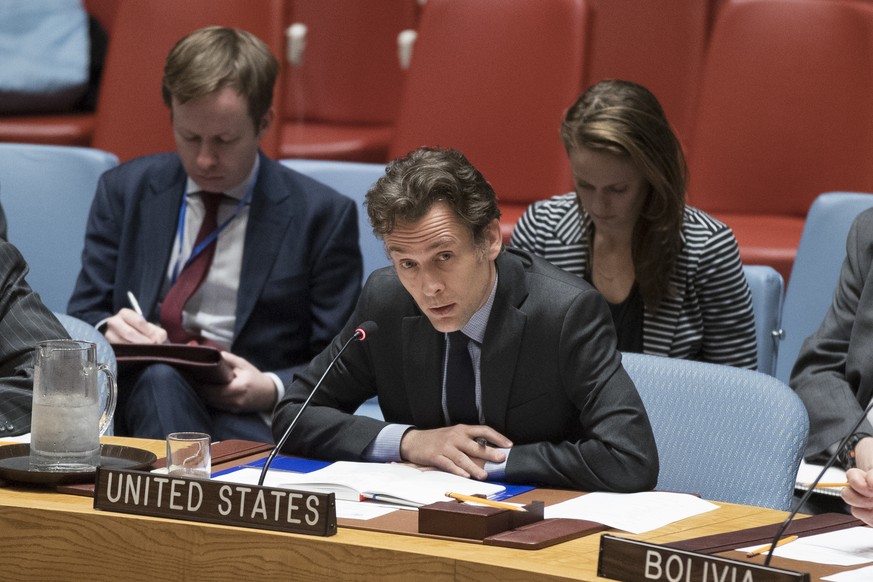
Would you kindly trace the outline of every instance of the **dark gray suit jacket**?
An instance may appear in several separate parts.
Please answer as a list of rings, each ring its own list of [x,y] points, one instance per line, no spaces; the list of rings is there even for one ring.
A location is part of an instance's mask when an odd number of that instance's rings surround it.
[[[806,455],[810,457],[820,454],[843,438],[861,415],[873,396],[873,269],[873,209],[861,213],[854,221],[847,238],[846,255],[832,304],[818,330],[804,342],[792,372],[790,383],[806,405],[810,419],[810,429]],[[865,420],[858,431],[873,434],[873,426]]]
[[[362,268],[355,202],[322,184],[289,169],[262,154],[247,225],[238,294],[234,339],[230,350],[264,371],[276,372],[287,386],[290,381],[294,366],[304,366],[327,345],[351,313],[360,290]],[[170,259],[187,176],[175,152],[138,158],[109,171],[101,177],[89,218],[81,271],[67,311],[93,325],[128,306],[127,291],[135,293],[148,320],[159,320],[160,293]]]
[[[601,295],[583,280],[525,252],[508,249],[497,258],[498,287],[482,345],[481,366],[482,404],[485,423],[514,441],[506,472],[506,481],[593,490],[638,491],[654,487],[658,473],[657,451],[648,418],[634,385],[622,367],[608,307]],[[444,335],[436,331],[398,280],[391,267],[374,272],[366,283],[353,317],[338,337],[296,380],[277,407],[273,421],[277,440],[343,343],[361,322],[372,319],[380,329],[362,344],[351,346],[312,401],[286,447],[287,452],[334,460],[361,460],[363,451],[387,423],[350,414],[365,400],[377,394],[386,421],[428,429],[444,426],[441,404],[441,369]]]
[[[35,344],[43,340],[69,338],[65,329],[31,289],[25,280],[27,266],[22,256],[12,244],[0,241],[0,437],[29,433],[32,404],[32,387]]]

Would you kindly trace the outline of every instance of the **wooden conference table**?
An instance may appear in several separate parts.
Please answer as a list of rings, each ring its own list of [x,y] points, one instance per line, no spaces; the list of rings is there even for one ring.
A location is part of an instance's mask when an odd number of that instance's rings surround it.
[[[59,580],[119,581],[136,580],[306,580],[407,581],[492,580],[525,582],[605,579],[596,576],[600,533],[534,551],[511,549],[461,542],[340,527],[338,534],[330,537],[309,536],[93,510],[91,498],[36,489],[8,486],[0,488],[0,580],[54,581]],[[719,502],[721,508],[639,536],[620,534],[632,538],[662,543],[781,522],[785,512]],[[161,458],[165,453],[163,441],[105,437],[103,441],[151,450]]]

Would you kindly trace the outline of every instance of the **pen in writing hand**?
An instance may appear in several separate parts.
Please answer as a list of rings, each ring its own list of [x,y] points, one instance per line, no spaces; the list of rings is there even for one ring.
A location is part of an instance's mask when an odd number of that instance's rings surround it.
[[[131,306],[138,315],[144,318],[144,314],[136,297],[131,291],[127,291],[127,295],[129,302]]]
[[[815,487],[816,489],[823,488],[841,488],[849,486],[848,482],[819,482]],[[808,484],[806,484],[806,488],[808,488]]]
[[[746,557],[753,557],[758,555],[769,550],[772,544],[766,544],[748,552]],[[798,535],[793,535],[780,539],[775,545],[778,547],[798,539]]]

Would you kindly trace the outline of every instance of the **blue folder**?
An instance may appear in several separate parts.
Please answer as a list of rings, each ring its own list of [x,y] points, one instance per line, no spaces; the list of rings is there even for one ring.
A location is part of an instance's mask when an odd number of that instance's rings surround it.
[[[271,465],[271,469],[275,469],[300,473],[307,473],[327,467],[332,463],[328,461],[324,461],[278,455],[274,459]],[[510,484],[499,482],[488,482],[491,483],[501,485],[505,487],[505,491],[492,498],[496,500],[503,500],[534,489],[533,486]],[[262,468],[266,461],[266,457],[243,465],[243,467],[250,468]],[[236,470],[241,467],[236,467],[215,473],[213,476],[223,475]]]

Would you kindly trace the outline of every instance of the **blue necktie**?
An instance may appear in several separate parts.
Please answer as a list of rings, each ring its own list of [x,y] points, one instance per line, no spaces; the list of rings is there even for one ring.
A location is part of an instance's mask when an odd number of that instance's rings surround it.
[[[445,384],[447,409],[450,424],[479,424],[479,417],[476,405],[475,390],[475,378],[473,366],[468,347],[469,339],[462,331],[449,332],[449,352],[446,371]]]

